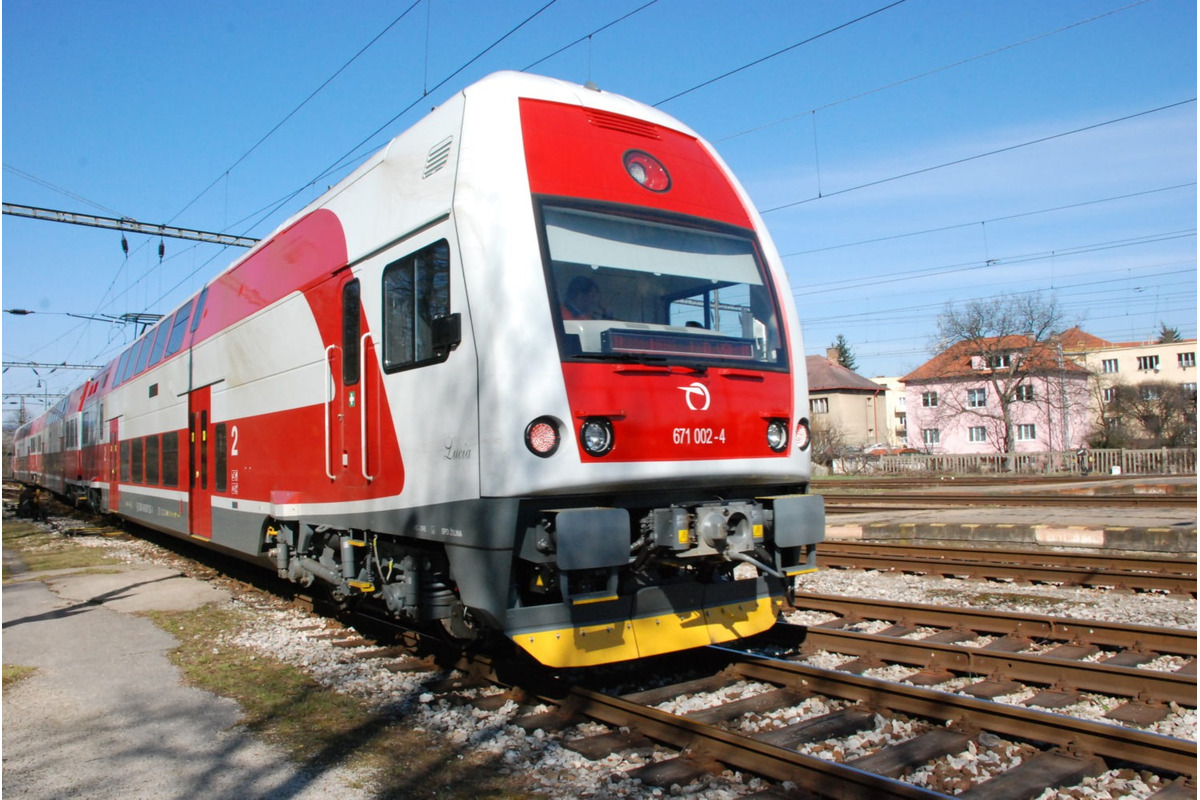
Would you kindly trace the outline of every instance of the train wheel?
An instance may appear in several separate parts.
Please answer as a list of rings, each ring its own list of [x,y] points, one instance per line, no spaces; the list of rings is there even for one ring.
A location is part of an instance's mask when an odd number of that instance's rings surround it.
[[[467,641],[474,641],[480,637],[481,630],[473,618],[469,609],[460,601],[456,599],[450,607],[450,616],[441,620],[443,626],[447,633],[456,640]]]

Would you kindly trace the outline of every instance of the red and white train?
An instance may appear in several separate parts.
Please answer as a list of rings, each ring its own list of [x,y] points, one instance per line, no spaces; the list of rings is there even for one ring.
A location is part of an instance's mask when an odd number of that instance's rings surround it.
[[[458,93],[265,239],[49,412],[18,430],[15,475],[63,495],[85,497],[99,509],[254,560],[306,584],[318,580],[344,599],[373,597],[403,621],[441,621],[456,637],[500,630],[545,665],[565,667],[594,665],[733,640],[770,628],[795,575],[815,569],[816,544],[824,537],[823,499],[809,493],[808,404],[801,332],[780,258],[748,197],[710,145],[676,120],[650,107],[588,87],[515,73],[498,73]]]

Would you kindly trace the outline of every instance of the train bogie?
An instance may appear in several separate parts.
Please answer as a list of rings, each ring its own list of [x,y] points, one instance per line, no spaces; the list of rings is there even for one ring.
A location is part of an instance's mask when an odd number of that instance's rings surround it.
[[[800,330],[779,258],[747,197],[706,142],[667,115],[623,98],[546,79],[503,73],[469,87],[394,141],[208,285],[50,415],[29,425],[18,438],[17,471],[28,480],[93,491],[105,508],[163,530],[200,539],[350,600],[373,599],[401,620],[442,622],[456,637],[498,630],[547,665],[586,666],[741,638],[771,626],[795,575],[815,568],[815,547],[824,534],[821,499],[808,493],[807,394]],[[56,442],[50,428],[81,418],[88,433]],[[65,462],[72,453],[81,473],[68,482]]]

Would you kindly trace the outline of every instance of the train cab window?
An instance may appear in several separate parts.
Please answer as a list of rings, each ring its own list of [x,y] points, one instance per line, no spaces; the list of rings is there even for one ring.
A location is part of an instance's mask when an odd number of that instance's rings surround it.
[[[449,249],[447,241],[443,240],[387,265],[383,275],[383,361],[385,370],[391,372],[445,360],[450,348],[435,346],[437,329],[441,321],[450,319],[450,286]]]
[[[361,291],[360,282],[356,279],[348,282],[343,286],[342,294],[343,350],[343,381],[346,386],[357,384],[359,380],[360,362],[361,314]]]
[[[610,213],[600,208],[542,206],[541,213],[551,303],[561,322],[560,341],[564,359],[645,360],[782,369],[787,367],[777,303],[754,236],[745,230],[725,227],[700,227],[688,221]]]
[[[179,435],[177,431],[172,431],[162,434],[161,448],[162,468],[162,485],[169,487],[178,487],[179,449]]]

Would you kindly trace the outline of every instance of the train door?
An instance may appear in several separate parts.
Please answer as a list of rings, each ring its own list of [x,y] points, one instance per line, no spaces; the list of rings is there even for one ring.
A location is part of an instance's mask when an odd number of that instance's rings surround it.
[[[119,499],[120,495],[119,484],[120,473],[119,444],[119,419],[109,419],[109,430],[108,441],[105,449],[106,471],[109,491],[108,506],[110,511],[119,511]]]
[[[340,344],[330,348],[329,355],[332,386],[329,423],[333,431],[330,443],[331,471],[340,487],[359,488],[369,485],[375,479],[379,464],[379,427],[381,420],[379,401],[379,377],[377,369],[368,368],[375,362],[376,343],[372,334],[366,330],[360,281],[347,272],[339,281],[339,299],[341,315]]]
[[[208,538],[212,536],[213,463],[211,449],[211,385],[190,392],[188,417],[189,435],[189,529],[192,535]]]
[[[469,325],[461,268],[452,258],[452,249],[445,230],[433,229],[380,255],[375,264],[382,266],[381,320],[376,345],[383,370],[382,378],[390,401],[398,446],[405,462],[421,466],[404,472],[404,496],[412,506],[428,506],[479,496],[478,374],[472,337],[462,335]]]

